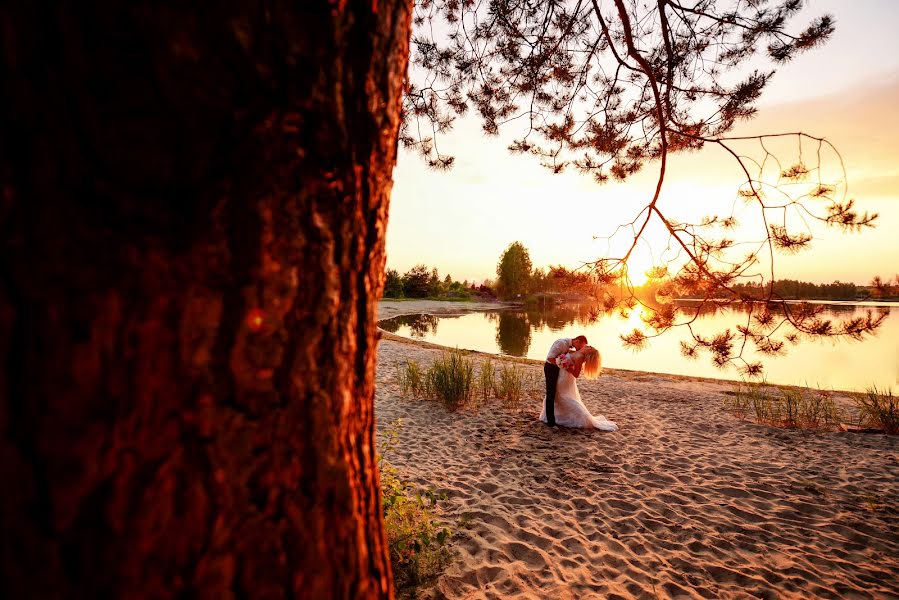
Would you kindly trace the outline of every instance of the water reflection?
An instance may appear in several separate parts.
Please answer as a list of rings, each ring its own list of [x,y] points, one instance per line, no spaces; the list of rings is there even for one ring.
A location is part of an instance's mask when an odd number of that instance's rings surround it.
[[[501,311],[493,314],[491,320],[496,320],[496,341],[501,353],[513,356],[527,356],[531,341],[531,324],[528,313],[524,312]]]
[[[605,365],[609,367],[738,380],[739,375],[733,367],[722,370],[714,367],[708,353],[691,360],[680,353],[680,341],[692,341],[685,328],[678,328],[649,342],[647,348],[639,352],[623,347],[619,337],[637,328],[645,329],[644,322],[650,312],[635,308],[627,316],[597,314],[597,307],[585,304],[566,305],[470,314],[452,317],[417,315],[396,318],[381,322],[380,326],[387,331],[448,346],[541,359],[552,342],[559,337],[583,334],[602,351]],[[891,312],[890,307],[868,303],[820,304],[821,318],[839,320],[863,316],[869,311],[877,315],[885,315],[885,320],[875,337],[862,342],[833,338],[801,341],[798,345],[788,345],[786,356],[773,358],[760,355],[750,347],[744,356],[748,360],[761,360],[764,364],[764,376],[771,382],[862,390],[873,384],[886,388],[899,386],[899,310]],[[738,305],[724,308],[687,302],[680,304],[678,322],[696,316],[692,327],[696,333],[707,336],[747,322],[750,307]],[[753,318],[764,312],[764,305],[758,304],[751,307]],[[778,317],[779,307],[771,307],[770,311]],[[790,310],[802,310],[798,304],[791,306]]]
[[[545,327],[553,331],[560,331],[571,324],[588,325],[596,320],[599,307],[594,305],[583,303],[585,304],[566,304],[547,307],[529,308],[525,312],[529,321],[536,328]]]
[[[382,321],[378,324],[382,329],[391,333],[398,333],[402,327],[409,327],[409,336],[415,338],[425,338],[429,333],[436,334],[438,326],[438,319],[436,316],[424,314],[415,314],[395,317],[387,320]]]
[[[870,311],[877,315],[889,315],[892,307],[870,303],[853,303],[839,304],[817,303],[812,302],[808,303],[793,302],[786,304],[791,313],[795,314],[803,309],[820,309],[826,318],[844,318],[855,313]],[[760,302],[745,304],[736,303],[731,305],[719,306],[714,304],[688,301],[677,301],[677,311],[688,316],[692,316],[699,312],[701,316],[713,315],[720,313],[726,314],[739,313],[747,314],[751,313],[756,314],[765,311],[766,305]],[[784,311],[783,305],[778,304],[767,305],[768,310],[777,315],[782,315]]]

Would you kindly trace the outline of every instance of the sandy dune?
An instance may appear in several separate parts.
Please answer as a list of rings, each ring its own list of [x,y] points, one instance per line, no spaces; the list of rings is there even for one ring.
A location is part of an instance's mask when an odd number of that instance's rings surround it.
[[[437,403],[401,397],[395,376],[397,365],[409,357],[427,365],[441,351],[398,341],[392,337],[380,343],[376,408],[379,432],[396,419],[403,419],[399,445],[390,460],[407,480],[448,493],[441,515],[454,526],[456,560],[425,596],[453,598],[832,598],[899,598],[899,439],[882,435],[788,431],[737,421],[721,409],[722,394],[731,385],[649,374],[614,372],[580,386],[587,407],[619,423],[621,432],[551,429],[536,421],[541,398],[534,387],[524,412],[505,412],[496,400],[479,414],[464,411],[450,415]],[[539,364],[526,367],[543,377]]]

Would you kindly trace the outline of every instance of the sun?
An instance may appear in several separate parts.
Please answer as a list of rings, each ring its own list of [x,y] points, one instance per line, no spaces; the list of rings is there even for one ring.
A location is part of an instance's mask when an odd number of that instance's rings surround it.
[[[643,286],[649,279],[649,273],[654,265],[652,255],[648,252],[641,252],[637,247],[627,261],[628,275],[631,282],[635,287]]]

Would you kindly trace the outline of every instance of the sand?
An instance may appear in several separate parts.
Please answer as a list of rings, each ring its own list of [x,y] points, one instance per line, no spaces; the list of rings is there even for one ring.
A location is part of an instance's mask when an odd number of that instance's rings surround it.
[[[878,434],[836,433],[785,430],[739,421],[722,409],[723,392],[733,389],[728,383],[632,372],[607,372],[599,380],[579,382],[586,407],[619,423],[619,433],[551,428],[537,421],[541,400],[539,387],[531,386],[522,412],[503,410],[496,399],[479,412],[448,413],[439,403],[402,396],[396,380],[397,366],[409,357],[426,366],[441,350],[388,337],[380,342],[376,410],[378,433],[400,418],[399,443],[389,458],[404,479],[448,495],[439,506],[440,516],[453,527],[454,563],[419,596],[437,598],[861,598],[899,598],[899,438]],[[543,375],[540,364],[524,365],[535,380]]]

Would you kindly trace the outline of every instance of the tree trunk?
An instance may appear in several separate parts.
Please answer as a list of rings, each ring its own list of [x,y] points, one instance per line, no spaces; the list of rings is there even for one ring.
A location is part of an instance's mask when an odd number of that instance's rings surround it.
[[[373,420],[376,303],[383,287],[384,236],[408,48],[411,4],[407,0],[196,3],[137,2],[20,2],[0,7],[0,359],[1,596],[6,598],[197,597],[384,598],[392,595],[375,456]]]

